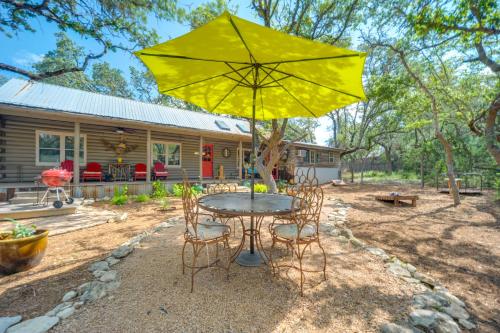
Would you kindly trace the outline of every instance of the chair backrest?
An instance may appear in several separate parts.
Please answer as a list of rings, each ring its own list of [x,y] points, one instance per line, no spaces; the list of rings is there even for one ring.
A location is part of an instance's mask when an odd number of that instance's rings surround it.
[[[323,189],[319,185],[318,179],[317,179],[314,167],[310,167],[307,172],[305,177],[301,179],[303,183],[297,184],[296,191],[293,201],[293,205],[294,209],[291,215],[291,220],[298,225],[297,226],[298,231],[297,236],[300,235],[302,229],[307,225],[314,225],[317,234],[319,231],[319,224],[324,195]]]
[[[135,171],[138,172],[145,172],[147,171],[147,167],[146,164],[140,163],[139,163],[135,165]]]
[[[223,193],[227,192],[231,192],[231,188],[228,184],[224,184],[220,183],[213,186],[209,186],[207,192],[209,194]]]
[[[101,172],[102,169],[100,164],[96,162],[91,162],[87,163],[86,171],[97,172]]]
[[[74,170],[74,165],[72,160],[66,160],[62,162],[61,161],[60,167],[61,165],[61,169],[71,172],[75,171]]]
[[[165,171],[165,167],[163,163],[159,162],[155,162],[154,165],[154,171],[159,172],[163,172]]]
[[[185,169],[182,170],[183,176],[183,182],[182,197],[184,214],[186,226],[186,235],[189,229],[193,230],[196,238],[197,238],[198,211],[198,204],[196,196],[193,192],[190,184],[188,180],[187,173]]]

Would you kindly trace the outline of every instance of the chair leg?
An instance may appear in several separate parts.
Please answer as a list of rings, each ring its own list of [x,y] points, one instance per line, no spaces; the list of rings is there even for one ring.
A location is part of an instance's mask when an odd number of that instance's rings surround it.
[[[299,268],[301,281],[300,279],[300,295],[303,296],[303,287],[305,280],[305,275],[303,271],[302,263],[303,255],[306,249],[307,249],[307,245],[300,253],[300,247],[301,246],[297,245],[297,258],[299,262]]]
[[[195,273],[195,268],[197,257],[199,253],[199,248],[198,250],[199,245],[197,245],[193,244],[193,255],[191,273],[191,291],[190,291],[192,294],[194,287],[194,276],[196,272]]]
[[[324,280],[326,281],[327,279],[326,273],[327,259],[326,254],[322,245],[321,244],[319,238],[318,241],[318,245],[321,250],[322,251],[324,260],[323,271]]]
[[[184,276],[185,272],[185,250],[187,243],[187,241],[185,241],[183,246],[182,253],[182,273]]]
[[[227,264],[225,270],[226,268],[226,276],[228,280],[229,278],[229,271],[232,260],[231,262],[231,250],[228,239],[226,237],[224,244],[225,242],[224,247],[228,248],[227,249],[226,252],[226,256]]]
[[[269,262],[271,266],[273,275],[274,278],[276,275],[276,271],[272,256],[273,251],[276,243],[274,238],[273,237],[272,243],[269,254]]]

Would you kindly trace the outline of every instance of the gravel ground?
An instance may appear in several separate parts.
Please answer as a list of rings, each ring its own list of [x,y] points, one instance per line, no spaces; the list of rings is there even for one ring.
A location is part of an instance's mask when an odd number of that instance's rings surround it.
[[[147,238],[127,259],[114,267],[121,273],[122,284],[114,294],[85,307],[77,314],[55,328],[54,332],[261,332],[309,332],[313,331],[338,332],[377,332],[382,323],[400,320],[408,312],[413,286],[387,274],[381,260],[349,245],[339,243],[333,236],[323,236],[323,242],[328,258],[328,280],[323,282],[320,274],[311,273],[305,289],[305,297],[299,297],[297,279],[288,279],[284,273],[282,278],[274,279],[266,268],[245,268],[235,264],[231,265],[230,277],[227,281],[222,270],[215,269],[205,270],[196,275],[194,294],[189,292],[190,284],[190,274],[182,275],[180,259],[184,226],[180,224]],[[312,250],[310,265],[317,266],[320,258],[317,251]],[[267,236],[264,244],[270,244]]]

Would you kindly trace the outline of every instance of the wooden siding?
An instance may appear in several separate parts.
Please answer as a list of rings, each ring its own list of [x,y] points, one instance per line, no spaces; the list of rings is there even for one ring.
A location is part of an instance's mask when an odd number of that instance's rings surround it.
[[[36,118],[23,117],[8,115],[2,115],[0,109],[0,182],[29,182],[50,166],[36,166],[36,130],[41,130],[65,132],[74,132],[74,122],[58,121]],[[87,154],[87,162],[99,162],[106,173],[109,163],[116,161],[116,156],[114,152],[106,149],[103,139],[115,144],[119,142],[121,136],[115,132],[116,127],[81,123],[81,134],[86,134]],[[186,169],[190,178],[199,178],[199,148],[200,136],[195,136],[174,134],[166,128],[164,132],[158,131],[151,131],[151,141],[178,142],[182,147],[181,166]],[[204,143],[214,143],[214,174],[220,164],[224,165],[225,177],[238,176],[236,157],[238,141],[214,139],[204,136]],[[125,163],[129,163],[133,165],[137,163],[146,163],[147,156],[146,137],[146,130],[135,130],[124,135],[128,144],[137,146],[134,150],[123,157]],[[182,179],[182,168],[169,168],[170,179]],[[222,157],[222,151],[226,146],[231,152],[231,156],[227,158]]]

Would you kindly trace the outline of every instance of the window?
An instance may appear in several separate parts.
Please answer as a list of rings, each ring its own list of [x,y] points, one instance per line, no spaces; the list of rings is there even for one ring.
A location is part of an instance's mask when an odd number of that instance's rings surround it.
[[[229,127],[224,121],[220,120],[216,120],[215,122],[218,127],[223,130],[228,131],[231,129]]]
[[[329,154],[329,160],[328,158],[329,163],[334,163],[335,161],[335,155],[333,151],[330,151]]]
[[[74,154],[74,134],[69,132],[68,133],[62,132],[40,131],[36,130],[36,166],[58,166],[63,160],[73,160]],[[84,134],[80,136],[80,165],[86,165],[86,135]]]
[[[319,163],[320,161],[320,154],[317,152],[313,150],[308,150],[306,154],[306,161],[310,161],[308,162],[312,164],[316,163]]]
[[[236,125],[241,132],[246,133],[251,133],[251,132],[248,126],[247,126],[243,124],[238,124]]]
[[[153,164],[159,162],[169,167],[181,167],[181,144],[177,143],[161,142],[153,142],[152,147],[152,152]]]

